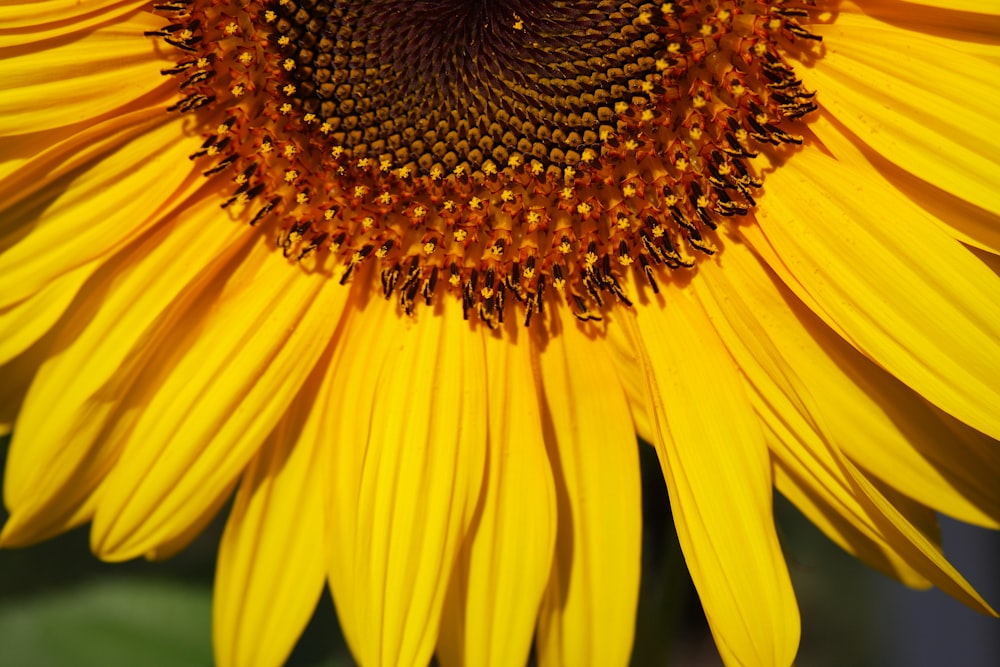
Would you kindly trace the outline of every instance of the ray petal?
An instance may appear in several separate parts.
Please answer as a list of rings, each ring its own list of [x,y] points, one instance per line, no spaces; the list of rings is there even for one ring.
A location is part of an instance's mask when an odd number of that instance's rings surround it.
[[[73,0],[44,0],[40,1],[0,3],[3,9],[0,13],[0,49],[6,56],[16,52],[16,47],[36,47],[41,42],[70,36],[106,24],[110,24],[138,11],[147,3],[140,0],[95,0],[84,3]]]
[[[31,29],[41,25],[54,25],[79,22],[90,16],[113,17],[120,7],[128,11],[133,11],[147,3],[140,0],[92,0],[82,4],[79,0],[4,0],[0,5],[4,8],[0,15],[0,30],[13,32],[19,30]]]
[[[739,365],[761,392],[766,382],[774,388],[764,393],[772,397],[772,409],[783,403],[785,416],[797,411],[823,423],[825,432],[844,452],[867,471],[924,504],[968,522],[995,527],[1000,521],[1000,491],[995,482],[1000,471],[1000,455],[994,454],[980,442],[961,443],[925,401],[850,346],[826,326],[745,248],[737,245],[726,249],[719,266],[704,263],[701,272],[709,289],[700,291],[701,299]]]
[[[0,136],[9,136],[73,124],[100,117],[113,110],[134,107],[136,101],[169,83],[158,76],[158,70],[171,64],[156,48],[154,38],[141,38],[143,32],[160,29],[164,21],[147,13],[139,13],[125,20],[78,35],[57,45],[41,42],[45,49],[40,55],[30,47],[8,49],[14,53],[0,57]],[[54,90],[58,91],[59,104],[52,104]]]
[[[251,462],[244,474],[221,541],[214,591],[213,630],[216,663],[222,667],[277,667],[284,664],[311,616],[322,591],[326,573],[325,532],[326,470],[321,450],[330,443],[318,441],[315,420],[310,418],[313,398],[327,366],[321,362],[286,415]]]
[[[995,437],[1000,436],[1000,385],[1000,305],[994,297],[1000,290],[1000,279],[970,252],[946,234],[930,216],[881,178],[875,170],[829,157],[819,150],[804,150],[769,175],[766,197],[757,216],[758,224],[742,227],[739,232],[804,302],[853,345],[934,404],[963,421]]]
[[[767,446],[734,362],[691,292],[698,287],[693,282],[682,289],[673,289],[637,314],[636,322],[646,355],[645,364],[653,398],[657,449],[667,485],[679,541],[716,642],[727,665],[757,664],[791,665],[799,640],[799,613],[775,529],[772,511],[772,480]]]
[[[537,646],[539,665],[627,665],[632,648],[641,564],[641,503],[638,449],[626,398],[619,384],[614,365],[595,331],[584,332],[572,317],[563,311],[559,330],[545,343],[539,345],[539,368],[545,401],[543,422],[555,476],[559,522],[554,566],[539,618]]]
[[[287,408],[329,341],[331,325],[340,317],[349,291],[320,273],[309,273],[276,260],[272,246],[262,237],[230,279],[225,292],[202,302],[200,319],[172,324],[172,349],[164,350],[146,369],[150,376],[137,382],[140,411],[120,457],[103,485],[101,503],[93,521],[92,548],[108,560],[139,556],[184,527],[200,508],[239,474]]]
[[[480,498],[488,438],[486,415],[486,367],[481,332],[470,330],[457,303],[446,302],[440,314],[425,313],[417,321],[403,320],[394,311],[379,322],[378,342],[368,338],[363,356],[345,361],[375,375],[374,398],[358,415],[336,411],[340,419],[356,420],[352,429],[356,438],[339,440],[334,463],[337,477],[349,476],[343,488],[336,488],[333,509],[334,536],[346,536],[338,547],[350,553],[336,557],[347,572],[331,577],[339,613],[352,627],[346,631],[357,660],[364,665],[427,665],[435,646],[449,577],[454,568]]]
[[[531,353],[526,332],[518,332],[518,343],[496,336],[486,336],[487,372],[489,383],[489,455],[483,505],[450,584],[438,647],[438,658],[443,666],[456,665],[498,666],[526,664],[531,647],[537,614],[550,574],[556,534],[556,500],[552,472],[544,444]]]
[[[30,543],[68,527],[62,517],[81,514],[76,510],[93,491],[117,459],[121,438],[135,422],[135,403],[129,400],[140,372],[158,348],[174,344],[166,336],[172,322],[183,317],[186,309],[215,281],[223,281],[231,270],[224,268],[258,236],[248,228],[227,236],[207,222],[217,220],[218,210],[213,204],[175,211],[176,219],[128,250],[97,273],[46,346],[47,360],[41,365],[29,389],[20,412],[5,471],[4,500],[12,515],[3,531],[4,544]],[[51,419],[54,405],[59,405],[59,419]]]
[[[882,156],[926,181],[993,213],[1000,213],[1000,189],[996,175],[1000,172],[1000,122],[995,111],[1000,105],[1000,93],[994,83],[1000,68],[966,53],[948,49],[941,43],[923,39],[923,35],[872,19],[865,14],[848,12],[840,15],[834,23],[816,29],[826,39],[823,57],[812,67],[799,70],[807,87],[822,91],[822,106]]]
[[[181,199],[193,189],[189,170],[172,168],[178,164],[186,164],[190,148],[185,141],[177,141],[181,126],[180,121],[162,122],[156,127],[140,121],[101,141],[90,156],[74,155],[73,164],[60,163],[78,142],[74,140],[41,156],[37,165],[25,166],[17,175],[0,183],[0,197],[8,197],[16,203],[3,211],[4,238],[0,242],[0,305],[16,303],[40,290],[61,274],[73,270],[122,247],[162,218],[162,208]],[[50,181],[39,191],[32,194],[32,177],[48,171],[37,179]]]

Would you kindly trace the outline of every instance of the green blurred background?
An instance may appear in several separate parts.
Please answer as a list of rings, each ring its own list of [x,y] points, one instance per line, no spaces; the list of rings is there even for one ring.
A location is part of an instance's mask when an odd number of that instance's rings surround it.
[[[0,551],[0,667],[209,667],[212,663],[210,618],[212,583],[216,551],[223,524],[222,516],[185,551],[167,562],[104,564],[89,555],[87,528],[30,548]],[[1000,622],[977,615],[938,591],[912,592],[861,565],[833,545],[781,497],[775,499],[778,523],[802,612],[803,636],[797,664],[803,667],[995,667],[1000,665]],[[671,665],[697,667],[721,665],[682,560],[670,522],[665,491],[652,449],[643,446],[645,537],[643,581],[633,665]],[[946,521],[943,526],[947,554],[994,606],[1000,605],[1000,534]],[[289,667],[336,667],[353,664],[338,630],[331,600],[327,594],[288,663]],[[0,459],[6,453],[6,442],[0,442]]]

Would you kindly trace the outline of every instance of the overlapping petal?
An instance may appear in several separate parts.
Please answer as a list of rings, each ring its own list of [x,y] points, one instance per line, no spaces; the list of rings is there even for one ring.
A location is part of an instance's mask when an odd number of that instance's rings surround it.
[[[328,474],[328,444],[318,439],[318,420],[313,399],[328,376],[325,363],[320,362],[312,377],[304,384],[292,406],[252,460],[242,478],[221,542],[213,597],[214,643],[217,664],[221,667],[278,667],[284,663],[313,612],[326,580],[326,506]]]
[[[679,541],[719,650],[726,664],[789,665],[793,661],[799,642],[799,612],[774,526],[772,511],[772,479],[767,445],[736,366],[692,292],[697,288],[694,282],[683,289],[673,288],[635,315],[635,338],[645,351],[644,367],[652,390],[657,449],[667,485]]]
[[[331,362],[348,377],[363,372],[375,380],[355,385],[336,384],[343,392],[371,391],[370,402],[360,403],[356,412],[349,412],[350,399],[333,409],[330,427],[340,431],[333,463],[335,479],[331,501],[332,544],[331,583],[340,616],[356,659],[363,665],[426,665],[435,647],[447,585],[479,503],[487,453],[484,443],[488,442],[486,364],[482,340],[477,332],[470,332],[456,304],[444,305],[445,312],[412,320],[399,318],[392,304],[374,307],[386,316],[374,320],[373,336],[345,344],[346,359]]]
[[[443,667],[462,665],[483,667],[528,664],[538,610],[551,573],[557,522],[555,486],[542,431],[540,397],[533,370],[532,351],[526,332],[516,332],[516,344],[498,335],[485,336],[489,398],[489,450],[482,503],[452,577],[436,654]]]
[[[4,499],[12,515],[3,530],[5,544],[21,544],[41,539],[89,518],[94,508],[81,515],[78,506],[88,499],[116,462],[120,444],[135,422],[137,402],[129,399],[142,373],[155,359],[159,347],[178,344],[170,339],[175,327],[198,318],[187,314],[201,298],[203,304],[217,294],[219,287],[209,287],[216,282],[224,282],[232,271],[227,266],[257,238],[252,230],[236,229],[232,235],[221,234],[209,223],[218,217],[214,205],[177,209],[175,224],[163,227],[126,250],[121,257],[103,267],[83,295],[65,315],[64,323],[46,344],[45,363],[40,366],[24,401],[5,471]],[[59,406],[60,419],[51,419],[53,405]]]
[[[342,314],[349,292],[320,273],[308,274],[275,261],[267,240],[260,238],[230,277],[227,291],[212,294],[193,311],[198,317],[172,322],[168,340],[173,342],[147,370],[154,375],[138,383],[132,397],[141,408],[114,467],[106,477],[91,533],[93,550],[109,559],[136,557],[183,528],[214,495],[231,483],[251,458],[264,437],[275,427],[325,348],[331,325]]]
[[[1000,374],[1000,307],[994,296],[1000,288],[999,278],[938,226],[929,215],[881,179],[873,169],[855,169],[852,160],[841,161],[818,150],[803,151],[769,175],[766,205],[757,213],[758,225],[741,227],[741,234],[803,301],[853,345],[934,404],[964,422],[992,436],[1000,436],[1000,390],[994,381]],[[830,129],[818,118],[817,125]]]
[[[553,337],[537,342],[538,367],[545,403],[543,427],[555,478],[558,517],[555,560],[538,621],[537,653],[540,666],[573,665],[613,666],[627,664],[632,649],[641,565],[641,503],[638,453],[628,406],[609,356],[594,330],[584,331],[567,312],[553,317],[556,326]]]
[[[822,107],[872,148],[892,162],[961,199],[995,213],[1000,213],[1000,194],[996,175],[1000,170],[1000,123],[994,110],[1000,105],[1000,93],[992,83],[992,69],[986,62],[909,31],[875,20],[861,13],[845,12],[833,23],[818,30],[826,39],[823,57],[811,68],[799,68],[804,81],[813,89],[822,91]]]
[[[133,110],[142,105],[140,101],[158,89],[169,91],[170,85],[155,74],[158,69],[170,66],[170,59],[156,48],[152,38],[137,39],[143,32],[156,30],[163,26],[163,20],[143,11],[95,29],[78,32],[52,42],[31,40],[28,44],[8,47],[0,58],[0,137],[34,132],[89,121],[114,111]],[[6,37],[0,32],[0,48]]]

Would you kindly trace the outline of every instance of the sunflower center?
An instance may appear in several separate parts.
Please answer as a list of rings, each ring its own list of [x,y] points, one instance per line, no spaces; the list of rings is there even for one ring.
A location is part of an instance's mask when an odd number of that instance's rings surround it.
[[[363,262],[378,262],[382,293],[408,313],[440,292],[451,292],[490,326],[502,322],[510,301],[520,302],[525,324],[549,302],[564,304],[582,319],[595,319],[612,303],[630,304],[622,279],[631,270],[658,292],[657,281],[715,251],[712,235],[721,222],[750,214],[761,182],[751,160],[762,149],[798,142],[794,125],[816,105],[784,58],[795,40],[818,40],[800,24],[809,14],[801,3],[776,0],[690,0],[672,3],[541,0],[307,0],[243,1],[232,6],[207,0],[180,0],[155,7],[172,21],[156,34],[180,51],[177,66],[164,71],[180,77],[181,95],[171,111],[196,113],[205,124],[203,147],[192,158],[211,161],[205,175],[230,174],[236,191],[221,205],[245,208],[251,224],[274,229],[283,256],[313,269],[340,266],[340,281],[349,281]]]
[[[314,114],[330,127],[329,136],[357,157],[381,158],[386,155],[426,176],[435,165],[451,172],[462,163],[477,174],[487,160],[506,166],[515,154],[519,160],[536,159],[547,169],[580,164],[583,149],[600,150],[600,135],[614,132],[617,107],[646,107],[655,105],[659,76],[655,55],[666,47],[651,12],[620,3],[547,2],[524,0],[497,1],[444,0],[407,3],[403,10],[397,0],[366,2],[302,2],[278,4],[275,28],[288,76],[296,89],[287,96],[297,111]]]

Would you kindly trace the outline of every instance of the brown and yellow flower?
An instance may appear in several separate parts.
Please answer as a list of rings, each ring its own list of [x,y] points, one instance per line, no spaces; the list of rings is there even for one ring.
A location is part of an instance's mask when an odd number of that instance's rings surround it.
[[[2,2],[0,29],[0,419],[13,433],[4,482],[4,546],[28,545],[90,521],[93,552],[107,560],[166,557],[184,547],[236,492],[218,558],[214,635],[219,665],[279,665],[285,660],[327,585],[354,658],[367,665],[523,665],[533,648],[539,665],[625,665],[631,653],[640,572],[641,522],[637,435],[657,448],[683,553],[726,664],[791,665],[797,649],[800,619],[771,512],[776,488],[844,549],[912,587],[938,586],[976,609],[994,613],[940,554],[935,511],[978,525],[1000,528],[1000,93],[1000,12],[991,0],[682,0],[670,3],[557,0],[162,0]]]

